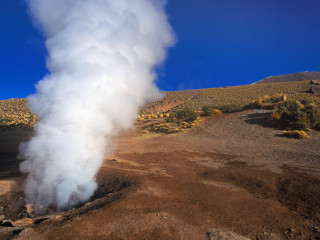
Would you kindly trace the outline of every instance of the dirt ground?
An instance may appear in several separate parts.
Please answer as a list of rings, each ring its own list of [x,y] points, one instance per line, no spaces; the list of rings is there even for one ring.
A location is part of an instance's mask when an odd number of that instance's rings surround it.
[[[34,224],[27,227],[14,227],[0,226],[0,238],[5,239],[131,239],[181,239],[185,240],[210,239],[320,239],[320,132],[311,132],[308,139],[298,140],[281,137],[282,131],[264,126],[264,119],[268,113],[264,110],[252,110],[236,113],[203,118],[199,125],[185,133],[167,135],[161,134],[143,133],[137,128],[120,136],[114,153],[107,157],[97,176],[99,187],[91,201],[83,205],[68,211],[44,216],[34,216]],[[9,130],[0,134],[1,178],[0,205],[6,218],[14,220],[24,217],[21,187],[24,177],[18,171],[18,161],[14,158],[18,142],[30,134],[28,130]]]

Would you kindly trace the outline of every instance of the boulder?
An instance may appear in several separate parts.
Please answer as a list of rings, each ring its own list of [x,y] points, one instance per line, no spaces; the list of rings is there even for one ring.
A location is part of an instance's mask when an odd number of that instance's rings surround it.
[[[25,205],[27,214],[30,214],[28,215],[33,214],[35,213],[35,204],[27,204]]]
[[[33,220],[30,218],[25,218],[12,222],[12,226],[17,227],[23,227],[28,226],[32,224],[33,224]]]

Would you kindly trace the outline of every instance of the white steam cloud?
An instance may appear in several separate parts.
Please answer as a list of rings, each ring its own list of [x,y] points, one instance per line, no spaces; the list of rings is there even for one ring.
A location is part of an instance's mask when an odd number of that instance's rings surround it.
[[[96,188],[95,176],[109,149],[111,138],[121,130],[130,128],[136,119],[138,110],[146,101],[156,99],[161,95],[154,82],[155,76],[154,67],[162,62],[166,56],[166,49],[174,43],[174,37],[165,12],[165,1],[159,0],[26,0],[35,22],[43,31],[46,37],[46,46],[48,51],[47,66],[50,73],[36,85],[37,93],[28,99],[32,110],[40,119],[34,130],[34,136],[27,142],[20,145],[20,154],[25,161],[20,164],[21,171],[28,174],[25,186],[26,202],[36,204],[36,211],[40,212],[43,207],[54,206],[60,210],[67,209],[90,198]]]

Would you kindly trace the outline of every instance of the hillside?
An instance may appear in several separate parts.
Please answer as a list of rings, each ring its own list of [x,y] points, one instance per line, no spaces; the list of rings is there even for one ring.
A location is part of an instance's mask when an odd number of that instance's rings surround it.
[[[284,82],[266,83],[229,87],[179,91],[173,91],[167,92],[165,97],[158,101],[147,104],[146,107],[141,110],[140,114],[156,114],[170,112],[181,108],[185,106],[191,106],[200,110],[202,106],[210,104],[215,106],[225,112],[231,112],[241,110],[255,99],[259,97],[272,96],[279,94],[285,94],[289,99],[299,100],[308,99],[320,104],[320,97],[309,93],[309,90],[311,85],[309,81],[297,81],[295,82]],[[26,106],[27,99],[10,99],[0,101],[0,127],[33,127],[37,119]]]
[[[196,90],[176,91],[167,92],[166,97],[159,101],[148,104],[144,111],[148,113],[157,114],[163,112],[171,111],[174,109],[180,108],[184,106],[192,106],[200,109],[203,105],[214,104],[218,109],[234,111],[241,110],[255,99],[259,97],[264,97],[265,95],[272,96],[279,94],[285,94],[289,99],[298,100],[309,99],[315,101],[316,103],[320,103],[320,98],[309,93],[311,85],[309,81],[297,81],[295,82],[286,82],[264,83],[230,87],[218,88],[200,89]]]
[[[289,74],[273,76],[268,77],[261,80],[256,83],[262,83],[281,82],[290,82],[294,81],[319,80],[320,78],[320,71],[315,71],[313,72],[304,72]]]

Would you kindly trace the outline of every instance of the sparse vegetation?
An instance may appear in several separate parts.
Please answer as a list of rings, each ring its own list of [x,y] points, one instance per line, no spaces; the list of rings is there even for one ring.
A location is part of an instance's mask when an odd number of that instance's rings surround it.
[[[26,105],[27,100],[25,99],[8,99],[10,100],[6,100],[0,101],[0,128],[22,127],[33,127],[38,120],[38,119],[30,110]]]
[[[243,110],[247,106],[254,100],[260,97],[264,96],[265,105],[264,108],[272,109],[272,102],[277,102],[289,99],[301,101],[305,99],[310,99],[317,104],[320,105],[320,97],[309,93],[310,86],[310,81],[297,81],[295,82],[288,82],[266,83],[255,84],[240,86],[220,88],[216,88],[181,91],[175,91],[167,92],[166,97],[159,101],[148,104],[146,109],[152,109],[153,106],[168,105],[172,103],[174,107],[170,109],[165,108],[164,113],[177,111],[182,109],[186,106],[192,107],[200,111],[204,105],[212,105],[223,112],[234,112]]]
[[[262,97],[258,97],[258,98],[253,100],[247,107],[247,108],[252,109],[275,109],[278,103],[286,100],[287,98],[288,97],[284,94],[277,94],[270,97],[269,95],[265,95],[262,99]]]

